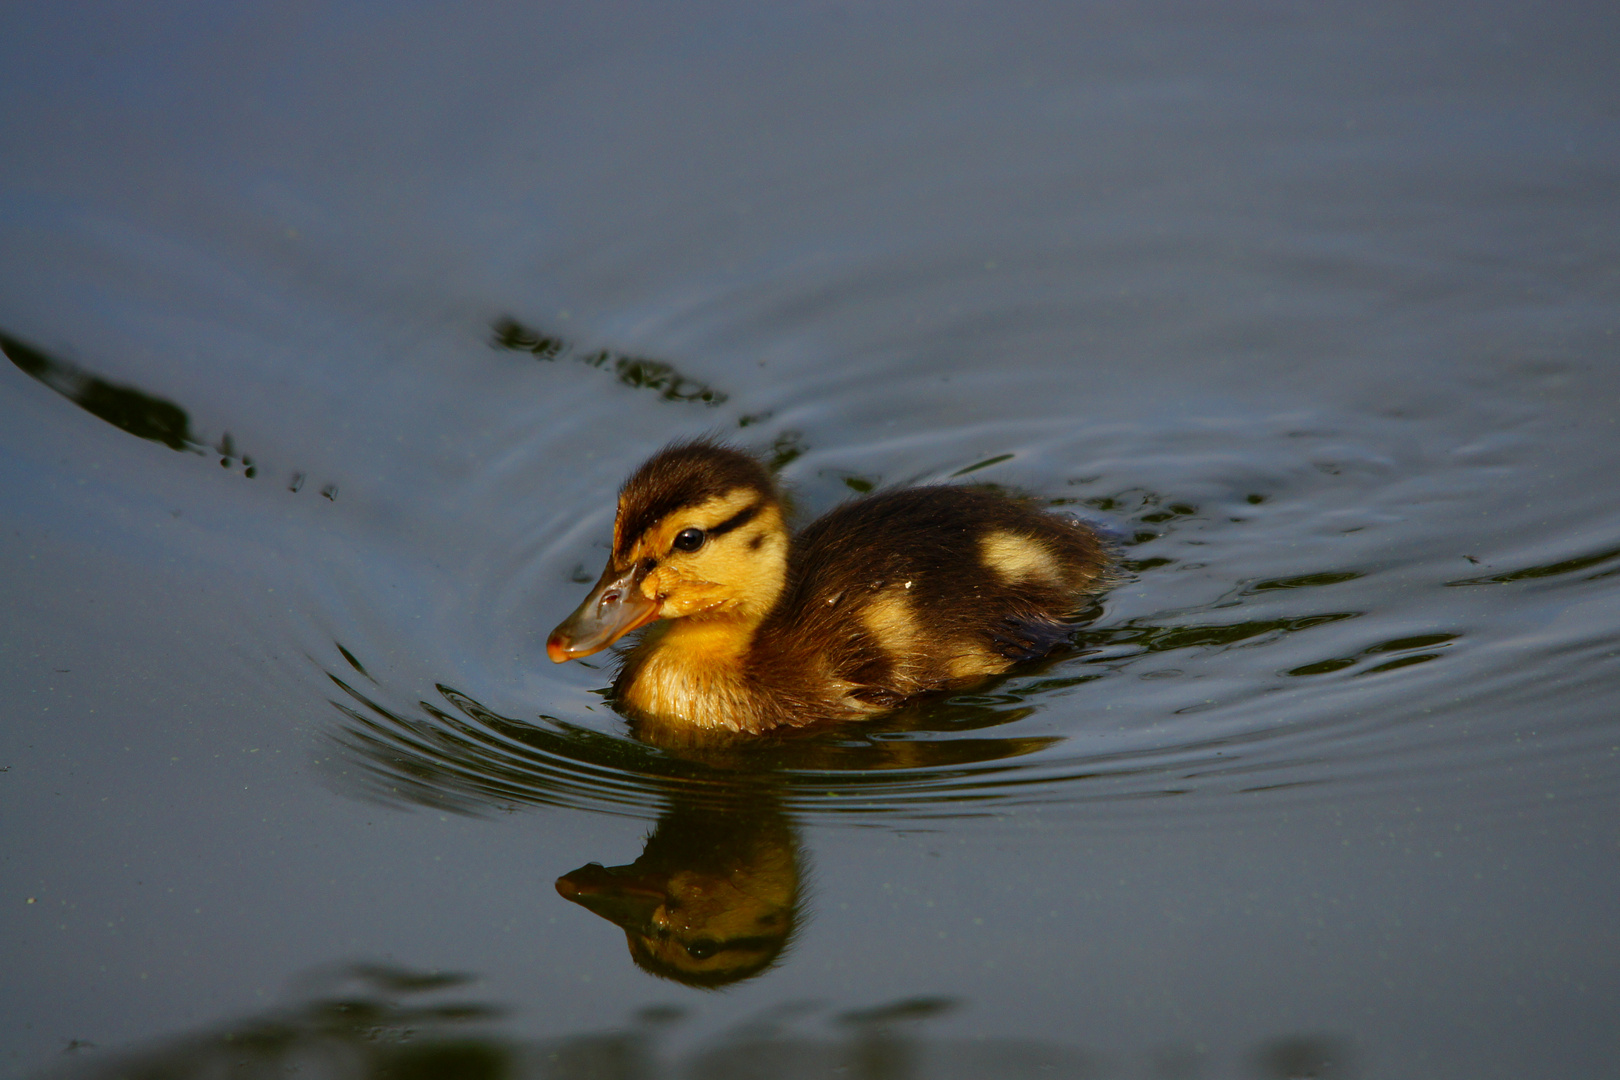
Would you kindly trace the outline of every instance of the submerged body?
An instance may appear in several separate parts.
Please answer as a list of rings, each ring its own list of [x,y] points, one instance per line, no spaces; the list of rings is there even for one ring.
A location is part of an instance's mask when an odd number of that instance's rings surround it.
[[[928,691],[965,686],[1049,651],[1068,636],[1069,620],[1103,584],[1107,562],[1100,539],[1087,527],[993,492],[950,485],[887,491],[840,506],[790,538],[776,487],[764,467],[747,455],[711,442],[671,445],[639,468],[621,492],[612,553],[601,580],[580,608],[552,633],[547,652],[558,662],[597,651],[630,631],[654,622],[625,658],[614,686],[617,706],[633,716],[661,727],[757,732],[871,715]]]

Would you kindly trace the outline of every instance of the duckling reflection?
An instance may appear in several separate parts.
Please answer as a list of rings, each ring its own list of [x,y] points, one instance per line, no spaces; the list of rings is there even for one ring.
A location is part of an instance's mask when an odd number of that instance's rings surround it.
[[[607,867],[593,862],[564,875],[555,883],[560,894],[624,929],[632,960],[648,973],[699,988],[717,988],[762,974],[783,956],[801,919],[801,848],[794,824],[773,800],[763,797],[719,808],[679,801],[664,813],[639,858],[627,866]]]

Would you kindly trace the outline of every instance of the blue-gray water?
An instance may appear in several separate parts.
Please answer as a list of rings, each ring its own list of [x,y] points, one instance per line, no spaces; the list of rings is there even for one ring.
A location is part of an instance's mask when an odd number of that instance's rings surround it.
[[[0,24],[0,605],[0,1068],[9,1076],[202,1076],[246,1066],[318,1076],[1331,1078],[1605,1076],[1620,1058],[1620,502],[1620,85],[1612,69],[1620,17],[1603,5],[824,5],[354,5],[238,12],[204,4],[14,6]],[[771,458],[808,517],[873,484],[978,480],[1027,491],[1116,535],[1129,571],[1063,656],[991,686],[821,740],[698,759],[637,744],[598,695],[607,671],[546,661],[543,639],[599,570],[621,478],[668,439],[716,431]],[[617,927],[557,894],[555,879],[588,863],[633,864],[650,834],[715,847],[739,882],[797,881],[794,934],[766,971],[711,992],[643,973]]]

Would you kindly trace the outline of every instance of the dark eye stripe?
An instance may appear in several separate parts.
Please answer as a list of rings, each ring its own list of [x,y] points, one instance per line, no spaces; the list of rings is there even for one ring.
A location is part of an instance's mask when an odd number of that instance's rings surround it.
[[[762,935],[760,936],[746,936],[720,941],[704,939],[687,944],[685,948],[694,959],[708,959],[723,952],[734,951],[757,951],[775,948],[780,945],[780,939]]]
[[[749,505],[721,523],[706,530],[708,536],[718,536],[745,525],[756,516],[759,511],[761,504],[755,503]]]

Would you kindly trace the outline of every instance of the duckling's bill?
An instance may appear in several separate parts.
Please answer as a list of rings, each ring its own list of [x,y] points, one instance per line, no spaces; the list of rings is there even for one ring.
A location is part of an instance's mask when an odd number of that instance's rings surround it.
[[[651,931],[653,916],[666,897],[662,879],[651,873],[637,874],[632,866],[609,868],[593,862],[558,878],[555,887],[561,896],[626,929],[643,933]]]
[[[611,645],[620,638],[657,618],[660,606],[656,599],[644,595],[641,588],[646,572],[640,563],[618,572],[610,562],[597,584],[578,608],[552,631],[545,647],[552,662],[560,663],[590,655]]]

